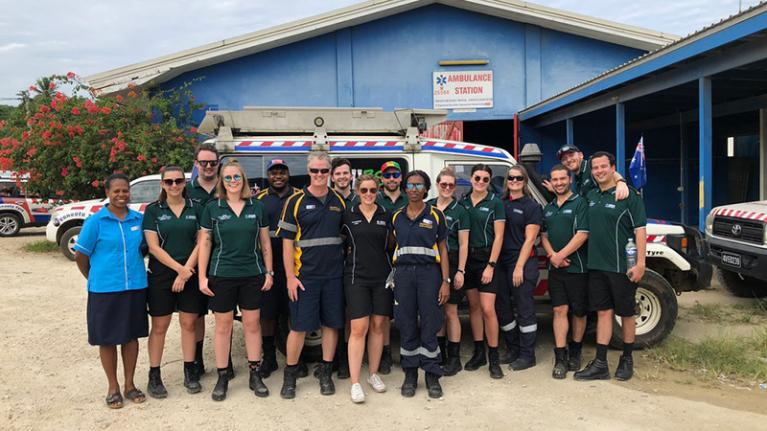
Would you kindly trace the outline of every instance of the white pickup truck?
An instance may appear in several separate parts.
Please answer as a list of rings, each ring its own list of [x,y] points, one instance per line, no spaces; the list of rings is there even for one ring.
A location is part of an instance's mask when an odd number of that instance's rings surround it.
[[[750,202],[725,205],[712,209],[706,220],[706,237],[709,261],[719,269],[719,279],[723,286],[736,296],[745,297],[767,297],[767,201]]]

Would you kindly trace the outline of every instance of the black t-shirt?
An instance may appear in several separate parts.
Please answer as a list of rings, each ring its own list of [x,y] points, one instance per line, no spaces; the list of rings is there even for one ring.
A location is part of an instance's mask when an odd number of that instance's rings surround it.
[[[341,234],[346,237],[345,244],[346,255],[344,275],[352,277],[352,281],[384,282],[391,270],[391,264],[388,249],[389,233],[388,220],[390,216],[382,206],[378,205],[376,210],[369,223],[359,208],[359,204],[347,208],[344,214]]]
[[[501,255],[501,260],[505,263],[511,263],[515,262],[525,240],[525,230],[528,225],[532,224],[541,226],[542,220],[542,210],[540,205],[533,199],[528,196],[524,196],[520,198],[512,200],[507,198],[503,200],[506,218],[504,233],[504,238]],[[533,246],[532,255],[535,256],[535,248]]]

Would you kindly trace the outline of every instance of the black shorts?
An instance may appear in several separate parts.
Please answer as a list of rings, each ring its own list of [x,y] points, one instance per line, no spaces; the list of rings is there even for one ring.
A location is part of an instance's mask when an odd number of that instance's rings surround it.
[[[148,335],[148,322],[146,308],[146,289],[101,293],[88,292],[87,303],[87,319],[88,339],[89,345],[100,346],[111,346],[120,345]]]
[[[589,277],[587,273],[569,273],[565,270],[551,269],[548,274],[548,291],[553,307],[567,305],[570,311],[574,316],[581,317],[586,316],[588,309],[588,293]]]
[[[289,315],[287,287],[286,279],[284,271],[280,268],[279,272],[275,271],[272,288],[268,291],[262,292],[261,305],[261,320],[275,320],[282,315]]]
[[[257,310],[261,307],[262,288],[266,279],[263,273],[253,277],[209,277],[208,286],[210,290],[214,293],[214,296],[209,298],[209,307],[211,311],[221,313],[234,311],[239,307],[240,310]]]
[[[636,283],[631,282],[626,274],[594,270],[590,270],[588,274],[589,278],[589,293],[588,298],[590,306],[590,310],[595,311],[614,309],[616,315],[623,317],[629,317],[635,315],[636,300],[635,295],[637,287]]]
[[[455,289],[454,286],[455,280],[455,276],[457,272],[458,266],[458,253],[449,253],[449,278],[451,279],[450,294],[449,298],[447,302],[449,304],[456,305],[460,304],[463,297],[463,287],[460,289]],[[464,287],[467,281],[464,278]]]
[[[464,286],[463,290],[478,289],[480,292],[496,294],[497,290],[498,275],[499,271],[496,269],[494,272],[493,279],[487,284],[482,284],[481,280],[483,272],[488,265],[491,249],[489,248],[470,248],[467,260]]]
[[[207,296],[199,291],[198,277],[194,274],[185,284],[184,288],[180,293],[172,292],[171,288],[178,273],[170,271],[157,271],[148,275],[147,303],[149,315],[154,317],[169,315],[176,311],[199,314],[205,314],[207,307]]]
[[[377,281],[366,281],[355,279],[353,284],[351,276],[344,276],[344,288],[346,304],[346,309],[350,319],[356,319],[370,316],[372,314],[389,317],[393,317],[393,294],[391,289],[387,289],[385,285],[386,280],[384,279]]]

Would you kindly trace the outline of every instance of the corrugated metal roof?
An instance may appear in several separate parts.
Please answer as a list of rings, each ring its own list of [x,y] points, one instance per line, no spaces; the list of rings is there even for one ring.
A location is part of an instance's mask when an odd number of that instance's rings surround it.
[[[516,0],[372,0],[324,14],[190,49],[150,60],[85,77],[86,81],[95,89],[104,93],[112,93],[124,89],[130,84],[142,86],[159,84],[188,71],[227,61],[356,25],[437,3],[569,33],[645,50],[651,50],[677,40],[677,36],[573,13]]]
[[[767,1],[762,1],[756,5],[736,14],[731,15],[698,30],[676,41],[640,56],[614,68],[606,71],[592,78],[540,102],[526,108],[520,112],[521,119],[526,120],[551,111],[541,109],[568,96],[572,95],[608,78],[618,75],[656,58],[663,56],[678,49],[730,27],[747,19],[767,12]],[[578,101],[573,99],[567,103],[568,105]],[[586,94],[583,98],[591,96]],[[556,109],[563,107],[559,105]]]

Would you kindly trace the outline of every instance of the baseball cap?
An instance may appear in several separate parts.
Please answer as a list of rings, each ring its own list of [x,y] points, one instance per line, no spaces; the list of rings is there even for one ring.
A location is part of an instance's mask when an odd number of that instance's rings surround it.
[[[268,163],[267,167],[267,171],[268,171],[275,167],[282,167],[286,169],[288,169],[288,167],[284,160],[280,159],[273,159]]]
[[[565,144],[558,150],[556,155],[558,160],[562,160],[561,159],[565,154],[573,152],[580,152],[582,151],[575,146],[570,144]]]
[[[394,161],[386,161],[381,167],[381,172],[385,172],[388,168],[393,168],[401,172],[401,168],[398,162]]]

